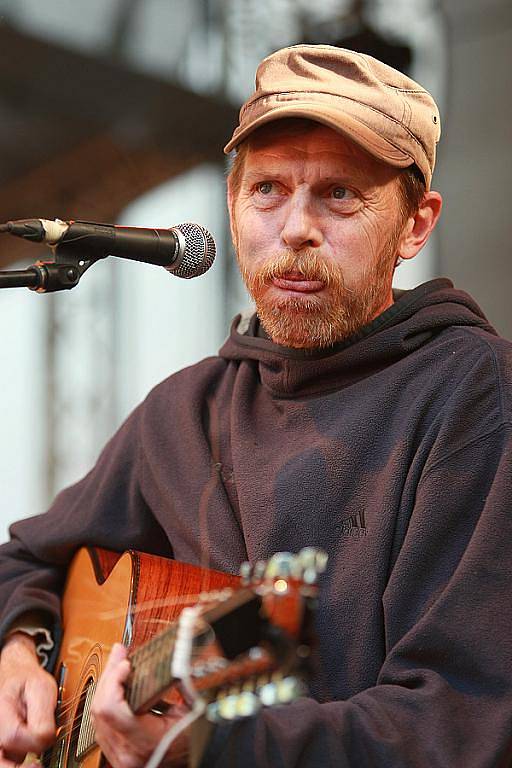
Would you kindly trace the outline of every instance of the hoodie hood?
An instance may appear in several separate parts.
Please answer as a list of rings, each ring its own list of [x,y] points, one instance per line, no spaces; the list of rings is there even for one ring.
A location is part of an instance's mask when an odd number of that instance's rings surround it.
[[[229,337],[218,354],[225,359],[249,363],[258,367],[262,384],[277,395],[286,396],[309,395],[352,384],[391,365],[417,350],[447,329],[455,327],[478,328],[497,335],[477,303],[467,293],[455,289],[451,281],[445,278],[438,278],[407,291],[396,292],[393,305],[371,322],[346,340],[329,348],[308,350],[288,348],[274,343],[263,333],[256,315],[252,316],[248,326],[242,323],[240,314],[234,319]]]

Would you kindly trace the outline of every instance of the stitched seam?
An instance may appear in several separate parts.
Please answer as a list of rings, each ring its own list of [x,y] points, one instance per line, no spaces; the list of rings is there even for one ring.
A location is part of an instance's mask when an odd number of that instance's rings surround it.
[[[391,88],[395,90],[400,91],[407,93],[424,93],[429,95],[427,91],[423,88],[419,87],[416,89],[404,89],[393,86],[382,81],[379,81],[386,87]],[[351,51],[352,54],[358,57],[364,65],[367,71],[375,78],[375,75],[367,60],[364,55],[355,51]],[[300,48],[302,44],[298,44],[290,46],[292,48]],[[318,47],[325,48],[329,46],[323,45],[319,45]]]
[[[397,119],[374,107],[347,96],[341,96],[337,94],[325,91],[289,91],[278,93],[295,94],[316,94],[320,93],[338,98],[347,100],[361,105],[381,116],[386,118],[397,125],[401,126],[418,145],[423,150],[428,161],[428,157],[424,146],[416,136],[411,132],[409,128],[402,123]],[[252,101],[248,108],[250,108],[260,100],[278,94],[274,93],[269,93],[263,95]],[[358,116],[350,115],[355,119],[362,124],[369,128],[371,127],[363,120]],[[397,146],[388,139],[385,140],[400,151],[404,153],[404,150]]]
[[[426,471],[424,477],[427,477],[429,473],[441,463],[451,458],[459,452],[465,449],[476,442],[498,431],[503,427],[512,426],[512,421],[505,417],[504,411],[502,391],[500,385],[501,377],[497,363],[495,350],[485,338],[476,337],[480,344],[486,348],[490,353],[491,361],[495,375],[495,389],[497,397],[501,419],[500,424],[487,432],[477,436],[453,451],[441,457],[432,465]]]
[[[379,80],[383,85],[389,88],[399,91],[413,93],[426,93],[425,89],[421,88],[415,89],[404,89],[396,88],[391,85]],[[376,77],[374,72],[368,61],[365,56],[360,53],[354,52],[362,62],[369,73],[374,77]]]
[[[497,363],[496,354],[493,348],[486,339],[480,339],[481,343],[485,345],[491,354],[491,358],[496,379],[496,385],[498,396],[501,417],[506,424],[507,421],[504,417],[504,411],[503,398],[501,386],[498,385],[501,379],[499,367]]]
[[[418,484],[418,488],[426,478],[437,468],[442,464],[449,461],[453,457],[462,452],[474,444],[504,429],[512,428],[512,421],[507,420],[490,430],[473,438],[462,445],[441,457],[425,471]]]
[[[430,95],[423,89],[409,89],[396,87],[386,83],[382,83],[385,87],[397,92],[402,93],[423,94]]]

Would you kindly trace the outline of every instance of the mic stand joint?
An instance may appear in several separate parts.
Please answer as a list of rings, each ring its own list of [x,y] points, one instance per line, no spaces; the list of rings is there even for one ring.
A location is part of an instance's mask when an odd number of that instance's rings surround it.
[[[24,270],[18,270],[0,271],[0,288],[15,287],[27,287],[32,290],[42,293],[46,293],[69,289],[75,287],[86,270],[99,259],[92,259],[86,260],[71,253],[71,249],[67,249],[64,243],[53,248],[55,256],[54,261],[39,261]]]

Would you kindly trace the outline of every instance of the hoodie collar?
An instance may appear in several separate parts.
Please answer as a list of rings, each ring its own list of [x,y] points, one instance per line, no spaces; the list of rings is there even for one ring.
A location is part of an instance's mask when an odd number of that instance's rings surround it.
[[[454,289],[451,281],[445,278],[437,278],[411,290],[395,292],[395,302],[380,315],[343,342],[324,349],[296,349],[275,344],[261,328],[257,316],[253,314],[248,324],[238,315],[233,322],[230,335],[220,351],[221,356],[229,360],[250,361],[257,365],[262,384],[276,395],[290,397],[327,391],[351,384],[380,370],[422,346],[445,328],[453,326],[478,326],[496,334],[475,301],[466,293]]]

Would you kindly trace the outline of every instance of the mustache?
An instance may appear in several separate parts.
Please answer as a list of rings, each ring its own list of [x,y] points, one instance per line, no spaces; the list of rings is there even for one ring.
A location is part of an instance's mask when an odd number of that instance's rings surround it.
[[[306,280],[321,281],[327,286],[344,284],[341,270],[331,263],[326,261],[315,252],[307,249],[299,253],[291,251],[285,251],[278,253],[256,271],[251,274],[249,278],[251,283],[259,287],[263,287],[277,278],[282,278],[291,273],[299,275]]]

